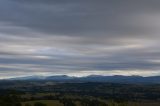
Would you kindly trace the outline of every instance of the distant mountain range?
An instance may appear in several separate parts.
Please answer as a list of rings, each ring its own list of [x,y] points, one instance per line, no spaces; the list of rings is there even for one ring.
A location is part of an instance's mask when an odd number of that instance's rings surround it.
[[[93,75],[82,77],[72,77],[64,75],[61,75],[57,76],[46,76],[48,77],[42,76],[30,76],[24,77],[12,78],[8,80],[47,80],[51,81],[64,82],[105,82],[120,83],[149,83],[160,84],[160,76],[143,77],[141,76],[120,76],[122,75],[109,76]]]

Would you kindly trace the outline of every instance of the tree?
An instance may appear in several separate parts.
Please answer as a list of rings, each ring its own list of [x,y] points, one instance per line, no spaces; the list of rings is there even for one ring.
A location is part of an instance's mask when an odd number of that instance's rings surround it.
[[[48,106],[45,104],[40,102],[36,102],[35,104],[34,102],[34,106]]]
[[[88,106],[90,101],[91,100],[86,99],[82,99],[81,101],[81,105],[84,106]]]
[[[27,103],[26,102],[25,106],[31,106],[31,104]]]
[[[71,99],[64,99],[64,98],[60,100],[60,104],[61,103],[65,106],[76,106]]]
[[[15,105],[13,106],[22,106],[22,104],[20,103],[15,103]]]

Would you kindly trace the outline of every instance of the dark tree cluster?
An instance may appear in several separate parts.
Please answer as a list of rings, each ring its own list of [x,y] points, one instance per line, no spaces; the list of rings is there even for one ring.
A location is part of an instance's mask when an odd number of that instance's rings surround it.
[[[21,101],[20,97],[13,95],[7,95],[9,96],[4,96],[0,97],[0,106],[21,106]]]

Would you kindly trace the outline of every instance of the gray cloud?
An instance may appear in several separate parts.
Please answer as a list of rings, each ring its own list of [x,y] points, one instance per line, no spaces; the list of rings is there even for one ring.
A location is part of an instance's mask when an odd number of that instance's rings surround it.
[[[160,1],[156,0],[152,1],[148,0],[123,0],[119,1],[115,0],[99,0],[101,1],[93,0],[50,0],[1,0],[0,3],[0,78],[16,76],[8,73],[15,72],[19,76],[29,75],[28,72],[32,72],[34,74],[61,74],[74,75],[78,74],[83,75],[96,74],[111,75],[109,74],[138,75],[155,75],[159,75],[160,61],[160,51],[159,42],[160,38],[159,34],[160,24],[159,20],[160,18]]]

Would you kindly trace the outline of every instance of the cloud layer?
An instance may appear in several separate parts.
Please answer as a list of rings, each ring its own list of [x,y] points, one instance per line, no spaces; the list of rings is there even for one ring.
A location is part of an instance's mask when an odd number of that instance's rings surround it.
[[[160,1],[158,0],[150,1],[152,0],[122,0],[120,1],[114,0],[45,0],[1,0],[0,3],[0,78],[5,78],[18,76],[35,75],[57,75],[62,74],[80,76],[93,74],[108,75],[113,75],[117,74],[124,75],[141,75],[145,76],[156,75],[160,75],[160,48],[159,44],[160,36]]]

